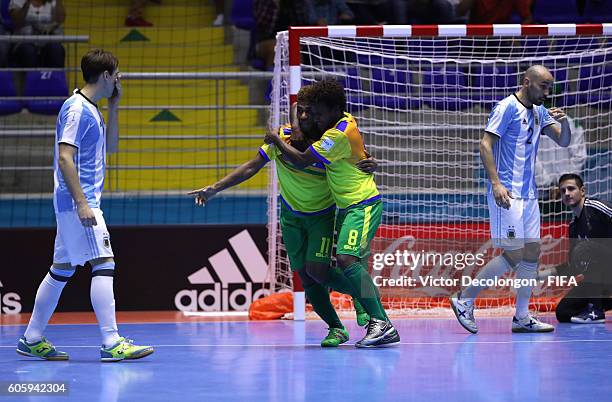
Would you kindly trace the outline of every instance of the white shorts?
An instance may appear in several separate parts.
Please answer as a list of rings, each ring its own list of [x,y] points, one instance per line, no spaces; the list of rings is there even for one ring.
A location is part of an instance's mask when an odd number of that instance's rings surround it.
[[[90,260],[103,257],[114,257],[110,241],[110,237],[104,220],[102,211],[97,208],[92,208],[98,225],[87,227],[83,226],[76,211],[72,211],[56,213],[57,231],[55,241],[53,263],[70,263],[72,266],[83,265]]]
[[[510,199],[510,209],[505,209],[497,205],[493,194],[488,194],[487,198],[490,217],[490,226],[491,236],[494,246],[508,250],[516,250],[524,247],[526,243],[538,242],[540,238],[540,213],[537,199]]]

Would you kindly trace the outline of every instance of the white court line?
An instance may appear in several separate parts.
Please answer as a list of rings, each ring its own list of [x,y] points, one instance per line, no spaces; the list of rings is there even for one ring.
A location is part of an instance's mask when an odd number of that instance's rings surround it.
[[[526,343],[585,343],[589,342],[604,343],[611,343],[612,339],[578,339],[574,340],[540,340],[536,341],[528,340],[506,341],[489,341],[467,342],[456,341],[448,342],[400,342],[400,345],[445,345],[468,344],[503,344]],[[158,348],[193,347],[268,347],[272,348],[277,347],[293,347],[320,346],[319,342],[309,344],[224,344],[171,344],[151,345]],[[54,345],[58,348],[99,348],[99,346],[83,345]],[[0,348],[15,348],[15,346],[4,346],[0,345]]]

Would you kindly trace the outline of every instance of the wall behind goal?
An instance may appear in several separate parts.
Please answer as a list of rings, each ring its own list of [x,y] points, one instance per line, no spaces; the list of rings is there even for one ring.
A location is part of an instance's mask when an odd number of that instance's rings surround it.
[[[182,0],[164,0],[161,4],[147,3],[144,15],[153,27],[125,27],[129,2],[117,0],[65,0],[66,15],[65,35],[87,35],[89,43],[64,43],[66,50],[65,69],[53,71],[10,71],[23,106],[19,113],[0,116],[0,227],[54,226],[51,194],[53,187],[52,166],[55,123],[57,108],[50,107],[43,113],[32,111],[27,105],[32,99],[25,95],[30,75],[38,78],[40,83],[34,95],[37,99],[54,99],[59,105],[82,80],[79,70],[81,56],[90,48],[101,47],[118,55],[120,71],[125,75],[123,82],[124,93],[119,114],[120,128],[119,152],[109,154],[103,206],[108,224],[265,223],[267,176],[264,172],[216,200],[204,209],[196,209],[185,192],[213,183],[240,164],[256,155],[264,132],[266,108],[261,89],[267,82],[265,76],[240,72],[242,56],[232,47],[231,28],[213,27],[214,11],[212,4]],[[50,98],[47,87],[59,88],[61,92]],[[101,100],[100,106],[105,115],[106,102]],[[145,74],[164,74],[153,78]]]

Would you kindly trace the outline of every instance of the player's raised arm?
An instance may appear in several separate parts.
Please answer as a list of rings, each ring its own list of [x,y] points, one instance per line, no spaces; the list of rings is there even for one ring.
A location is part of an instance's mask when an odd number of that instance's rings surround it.
[[[547,126],[542,129],[543,133],[548,136],[559,145],[563,147],[569,146],[571,139],[571,130],[566,115],[561,108],[551,108],[548,112],[552,118],[560,124],[551,124]]]
[[[190,192],[187,194],[194,196],[196,205],[204,206],[214,195],[226,189],[239,184],[249,179],[257,173],[268,161],[259,152],[254,158],[243,164],[234,170],[226,176],[214,184]]]
[[[510,208],[510,199],[513,197],[509,190],[502,185],[497,171],[493,155],[493,146],[498,141],[498,137],[488,132],[485,132],[483,137],[480,142],[480,156],[492,186],[493,195],[498,205],[506,209]]]

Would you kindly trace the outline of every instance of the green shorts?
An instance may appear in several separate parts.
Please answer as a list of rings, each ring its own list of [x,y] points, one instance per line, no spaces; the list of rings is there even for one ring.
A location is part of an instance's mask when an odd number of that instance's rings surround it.
[[[369,257],[370,253],[370,244],[376,233],[377,229],[381,222],[382,212],[382,201],[379,199],[369,203],[355,205],[343,210],[339,210],[336,218],[337,242],[337,254],[351,255],[361,259]]]
[[[335,208],[331,208],[329,211],[316,215],[298,215],[289,210],[283,203],[281,207],[280,221],[283,241],[289,258],[292,271],[301,270],[306,262],[330,264],[331,258],[335,213]]]

